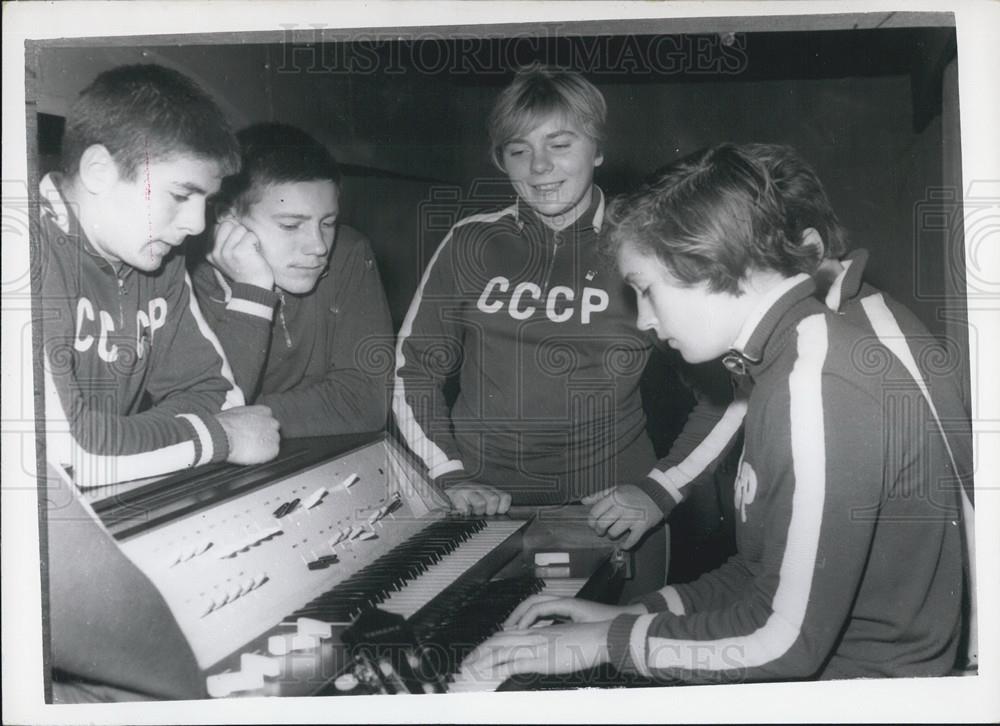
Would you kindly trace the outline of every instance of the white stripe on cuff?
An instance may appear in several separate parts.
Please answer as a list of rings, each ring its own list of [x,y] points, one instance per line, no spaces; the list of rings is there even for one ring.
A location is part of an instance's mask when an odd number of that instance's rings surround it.
[[[230,299],[226,305],[226,310],[247,314],[264,319],[270,322],[273,320],[273,307],[268,305],[234,297]]]
[[[428,473],[431,478],[435,479],[445,474],[462,470],[464,466],[463,462],[459,460],[448,460],[431,468]]]
[[[670,473],[675,471],[675,467],[665,472],[655,468],[647,475],[652,479],[658,483],[672,496],[676,503],[680,503],[683,499],[683,495],[679,488],[670,475]]]
[[[214,455],[214,446],[210,432],[207,426],[198,415],[191,414],[178,414],[177,417],[187,420],[195,430],[201,445],[201,456],[195,463],[196,466],[211,462]]]

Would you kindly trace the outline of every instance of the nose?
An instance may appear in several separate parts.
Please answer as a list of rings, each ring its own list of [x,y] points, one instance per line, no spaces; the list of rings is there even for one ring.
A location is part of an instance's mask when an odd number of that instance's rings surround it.
[[[315,227],[311,227],[305,232],[302,247],[302,252],[307,255],[321,257],[325,257],[329,249],[329,245],[324,234],[324,231],[320,225]]]
[[[531,171],[535,174],[543,174],[552,169],[552,163],[548,153],[544,150],[539,150],[532,153],[531,164]]]
[[[658,322],[648,302],[640,296],[637,296],[637,315],[636,324],[638,329],[642,331],[649,330],[656,331]]]
[[[178,220],[178,228],[186,235],[191,236],[195,236],[201,233],[205,227],[205,218],[206,204],[204,198],[192,197],[187,203],[183,204],[180,213]]]

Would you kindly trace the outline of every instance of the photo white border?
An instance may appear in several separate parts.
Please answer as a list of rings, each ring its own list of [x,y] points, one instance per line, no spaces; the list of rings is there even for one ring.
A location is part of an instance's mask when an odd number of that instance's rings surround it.
[[[977,542],[979,558],[979,677],[858,681],[471,695],[290,699],[263,699],[52,706],[43,703],[37,508],[32,447],[22,444],[30,434],[31,354],[24,335],[31,314],[23,299],[8,296],[8,283],[28,271],[28,242],[17,216],[8,221],[8,204],[27,183],[24,89],[25,39],[278,30],[280,23],[321,23],[328,27],[396,27],[616,19],[954,11],[957,29],[963,177],[966,193],[996,198],[997,214],[992,230],[966,229],[966,257],[981,279],[1000,286],[1000,82],[1000,4],[976,0],[961,2],[678,2],[674,3],[422,2],[246,2],[190,0],[177,2],[116,2],[8,3],[3,8],[3,195],[4,201],[2,351],[2,533],[3,719],[5,723],[368,722],[671,721],[698,722],[743,721],[795,722],[800,721],[995,721],[1000,718],[998,642],[1000,603],[1000,536],[1000,378],[997,374],[1000,297],[969,299],[969,324],[981,331],[984,344],[973,364],[972,388],[977,437]]]

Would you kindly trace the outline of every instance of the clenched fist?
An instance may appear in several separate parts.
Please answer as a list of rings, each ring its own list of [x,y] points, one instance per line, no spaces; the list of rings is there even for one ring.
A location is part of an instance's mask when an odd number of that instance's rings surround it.
[[[449,487],[445,492],[456,510],[463,514],[482,515],[505,514],[511,506],[511,495],[488,485],[475,482],[466,482]]]
[[[251,405],[229,409],[217,414],[216,418],[226,432],[230,449],[227,462],[244,465],[264,463],[271,460],[278,454],[280,439],[278,421],[273,417],[269,407],[261,405]]]
[[[262,253],[260,240],[255,233],[232,217],[225,217],[216,226],[213,246],[207,257],[208,261],[232,280],[270,290],[274,285],[274,274],[269,264]]]

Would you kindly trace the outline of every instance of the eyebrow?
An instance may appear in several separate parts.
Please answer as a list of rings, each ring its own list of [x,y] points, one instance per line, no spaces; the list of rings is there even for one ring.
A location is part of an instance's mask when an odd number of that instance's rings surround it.
[[[576,132],[570,129],[560,129],[549,133],[544,137],[548,140],[563,135],[571,135],[575,137],[580,136]],[[515,143],[528,143],[524,137],[517,136],[519,137],[514,137],[505,142],[504,146]]]
[[[272,215],[273,218],[293,219],[307,221],[314,217],[311,215],[288,212],[278,212]],[[331,212],[319,216],[318,219],[326,219],[338,216],[338,212]]]
[[[198,185],[191,182],[175,182],[176,186],[182,188],[190,193],[205,195],[207,196],[207,191]]]

